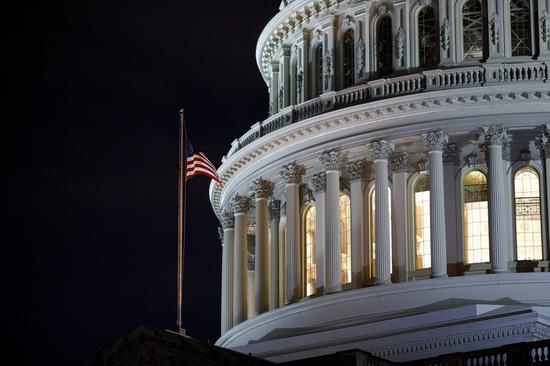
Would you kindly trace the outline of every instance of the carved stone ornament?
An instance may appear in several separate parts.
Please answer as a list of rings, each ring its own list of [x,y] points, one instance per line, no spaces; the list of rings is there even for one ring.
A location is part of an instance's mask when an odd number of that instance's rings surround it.
[[[391,155],[389,160],[390,168],[392,172],[397,173],[406,172],[408,169],[408,154],[404,152],[400,153],[396,153]]]
[[[425,144],[429,151],[443,151],[445,145],[448,141],[448,136],[440,130],[434,130],[429,132],[421,135]]]
[[[253,271],[255,268],[255,255],[251,253],[246,253],[248,254],[247,259],[247,268],[249,271]]]
[[[302,98],[303,84],[303,74],[304,76],[303,70],[300,70],[297,74],[297,91],[298,97],[300,100],[300,102]]]
[[[362,180],[366,180],[367,172],[367,165],[365,161],[363,160],[360,160],[349,163],[346,168],[349,177],[352,182]]]
[[[279,98],[278,96],[279,109],[283,109],[284,107],[284,87],[281,87],[279,90]]]
[[[493,12],[489,25],[491,43],[495,46],[497,45],[499,41],[500,29],[500,19],[495,12],[494,14]]]
[[[548,42],[550,38],[550,17],[547,11],[548,10],[544,10],[541,15],[539,19],[540,29],[541,38],[544,43]]]
[[[280,200],[272,200],[268,202],[268,207],[269,217],[270,221],[277,219],[279,219],[281,214],[281,204]]]
[[[350,180],[348,176],[342,175],[339,178],[339,184],[340,190],[350,190]]]
[[[449,22],[447,18],[445,18],[442,23],[440,27],[440,45],[442,50],[447,51],[449,50],[450,44],[450,43]]]
[[[429,162],[427,158],[426,157],[422,157],[418,162],[417,164],[418,168],[418,171],[425,171],[429,170]]]
[[[285,203],[281,205],[280,212],[281,216],[286,216],[286,201]]]
[[[550,127],[546,126],[544,126],[542,136],[537,138],[535,143],[541,154],[541,157],[550,158]]]
[[[242,213],[247,213],[251,206],[251,200],[249,197],[245,196],[236,195],[233,199],[233,205],[235,214]]]
[[[395,36],[395,57],[399,62],[401,65],[404,54],[405,42],[405,33],[402,27],[399,27],[399,28]]]
[[[444,164],[457,164],[459,160],[458,150],[456,144],[452,143],[450,144],[446,144],[443,151],[443,160]]]
[[[386,140],[380,140],[378,141],[374,141],[365,145],[370,152],[374,160],[387,160],[389,156],[394,150],[394,145]]]
[[[502,148],[502,156],[503,160],[507,161],[511,161],[511,144],[507,141],[508,142],[504,142]]]
[[[315,32],[315,37],[319,43],[320,42],[322,41],[322,36],[323,34],[321,30],[317,29]]]
[[[266,199],[270,197],[273,193],[273,190],[274,186],[273,182],[260,178],[255,180],[254,180],[250,188],[250,190],[254,192],[255,194],[256,199]]]
[[[314,200],[312,191],[307,184],[301,184],[300,187],[299,194],[300,202],[302,205],[306,203],[311,202]]]
[[[319,159],[325,170],[329,171],[334,170],[340,170],[345,162],[345,158],[341,152],[336,150],[333,150],[322,153]]]
[[[357,58],[358,56],[357,64],[359,72],[359,76],[361,77],[364,75],[365,63],[365,55],[366,49],[365,42],[361,39],[359,39],[358,44],[358,49]]]
[[[326,75],[328,75],[332,74],[332,57],[330,52],[328,50],[325,54],[324,61],[324,70]]]
[[[285,184],[300,184],[302,179],[302,175],[305,173],[305,169],[303,165],[298,165],[294,162],[288,164],[284,166],[279,173]]]
[[[221,216],[221,222],[223,229],[233,229],[234,227],[234,213],[229,211],[224,211]]]
[[[323,192],[326,190],[326,174],[327,173],[323,172],[322,173],[318,173],[314,174],[311,181],[311,185],[314,193],[318,193]]]
[[[377,8],[377,13],[379,16],[383,16],[387,14],[388,13],[388,9],[386,5],[384,3]]]
[[[468,167],[472,167],[479,164],[479,160],[478,155],[476,152],[471,152],[463,158],[465,163]]]
[[[483,127],[486,142],[488,146],[495,145],[503,145],[503,143],[507,141],[507,135],[505,129],[501,126],[493,125],[488,127]]]
[[[346,16],[343,20],[343,26],[345,27],[349,27],[354,24],[354,20],[353,17],[349,16]]]

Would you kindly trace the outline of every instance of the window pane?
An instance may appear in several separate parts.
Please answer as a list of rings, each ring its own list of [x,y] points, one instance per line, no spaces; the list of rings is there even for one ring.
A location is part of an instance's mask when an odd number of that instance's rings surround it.
[[[318,96],[323,93],[323,45],[319,44],[316,49],[316,57],[317,65],[316,69],[317,83],[317,87],[316,91]]]
[[[315,266],[315,244],[316,238],[315,215],[316,217],[315,207],[312,206],[307,209],[305,217],[305,248],[306,270],[306,296],[314,294],[316,289],[316,282],[315,277],[316,273]]]
[[[483,55],[483,36],[482,13],[482,9],[481,2],[477,0],[469,0],[464,4],[462,9],[463,35],[463,57],[465,60],[470,59],[481,59]]]
[[[422,67],[437,65],[439,61],[438,35],[436,19],[434,10],[431,6],[426,6],[419,12],[418,19],[418,42],[419,62],[419,66]]]
[[[343,70],[344,74],[344,88],[354,85],[354,69],[355,71],[354,62],[354,31],[351,29],[344,34],[343,40],[344,58]]]
[[[531,22],[530,5],[529,0],[510,0],[510,23],[511,33],[512,55],[515,56],[531,56],[533,53],[532,47]]]
[[[430,227],[430,203],[429,180],[429,176],[425,175],[417,180],[414,190],[415,222],[415,243],[416,255],[415,257],[416,269],[431,268]]]
[[[383,16],[379,21],[377,27],[377,41],[376,45],[377,63],[377,68],[379,76],[387,75],[392,73],[392,26],[391,17],[387,16]]]
[[[464,177],[463,184],[463,195],[464,205],[463,209],[464,221],[464,235],[465,257],[465,263],[469,264],[476,263],[485,263],[490,262],[489,235],[488,204],[488,200],[487,179],[484,173],[477,171],[471,171]]]
[[[342,270],[341,279],[342,283],[346,283],[351,282],[351,215],[350,198],[346,195],[340,195],[340,234],[341,256],[341,272]]]
[[[517,260],[542,260],[542,238],[541,211],[539,177],[536,171],[529,167],[519,169],[514,178],[516,232]]]

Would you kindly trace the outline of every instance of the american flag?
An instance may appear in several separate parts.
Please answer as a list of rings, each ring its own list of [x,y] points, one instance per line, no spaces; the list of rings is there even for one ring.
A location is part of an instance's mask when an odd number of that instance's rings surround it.
[[[214,180],[221,186],[222,182],[218,175],[215,167],[209,160],[202,152],[198,152],[190,141],[186,138],[186,180],[190,180],[192,178],[196,175],[204,175]]]

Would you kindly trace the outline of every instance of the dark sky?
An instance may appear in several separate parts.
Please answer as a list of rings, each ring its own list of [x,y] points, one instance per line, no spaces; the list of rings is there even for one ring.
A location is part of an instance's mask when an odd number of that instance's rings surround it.
[[[279,0],[139,1],[83,1],[22,3],[20,8],[4,12],[9,18],[4,58],[10,61],[3,74],[7,77],[10,95],[4,115],[3,139],[9,161],[2,171],[7,181],[8,240],[3,245],[3,301],[11,308],[2,314],[9,327],[10,349],[22,352],[20,364],[77,365],[140,324],[161,328],[174,327],[176,312],[177,194],[177,170],[178,108],[185,107],[189,135],[216,165],[229,149],[231,141],[246,131],[250,125],[267,117],[267,90],[255,63],[255,45],[261,30],[278,10]],[[186,252],[184,304],[184,325],[192,337],[214,341],[219,337],[221,250],[217,232],[218,223],[208,202],[208,179],[200,176],[189,183],[190,240]]]

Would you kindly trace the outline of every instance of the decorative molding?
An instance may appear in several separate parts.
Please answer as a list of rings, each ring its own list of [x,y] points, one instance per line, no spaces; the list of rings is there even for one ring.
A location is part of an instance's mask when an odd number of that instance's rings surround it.
[[[407,172],[408,168],[408,155],[405,151],[401,153],[395,153],[391,155],[389,160],[390,170],[394,173],[398,173]]]
[[[449,50],[450,44],[449,22],[447,18],[444,18],[440,28],[440,45],[442,50],[447,51]]]
[[[302,184],[300,185],[299,194],[300,204],[302,205],[314,201],[313,197],[313,193],[312,191],[307,184]]]
[[[326,188],[326,173],[324,172],[320,172],[322,173],[318,173],[314,174],[311,180],[311,184],[314,193],[318,193],[325,192]]]
[[[464,162],[468,167],[472,167],[478,165],[479,163],[478,153],[472,151],[464,157]]]
[[[493,13],[489,24],[490,34],[491,43],[495,46],[497,45],[499,41],[500,29],[500,20],[499,16],[495,13]]]
[[[423,171],[428,171],[429,169],[429,162],[427,158],[425,157],[421,157],[417,163],[417,165],[418,171],[422,172]]]
[[[254,180],[250,188],[251,191],[254,192],[256,200],[257,199],[266,199],[270,197],[273,193],[274,183],[270,181],[260,178],[255,180]]]
[[[509,141],[507,141],[503,143],[502,148],[502,156],[503,160],[507,161],[511,161],[511,145]]]
[[[548,42],[550,38],[550,17],[546,9],[545,9],[540,16],[539,21],[540,26],[541,38],[544,43]]]
[[[220,219],[223,229],[233,229],[234,227],[234,213],[229,211],[224,211],[221,216],[221,219]]]
[[[389,155],[394,151],[395,146],[391,143],[385,140],[381,140],[377,141],[374,141],[365,145],[371,154],[374,160],[388,160]]]
[[[542,157],[546,158],[550,158],[550,128],[548,125],[544,125],[542,129],[542,135],[541,137],[537,137],[535,143],[540,152],[541,156]]]
[[[441,130],[433,130],[429,132],[422,135],[423,140],[429,152],[436,151],[443,151],[444,147],[448,141],[448,136]]]
[[[404,56],[405,42],[405,33],[402,27],[399,27],[398,31],[396,32],[394,41],[395,47],[395,57],[398,61],[400,65],[402,62]]]
[[[365,43],[362,38],[360,38],[357,45],[358,49],[357,56],[358,57],[357,64],[359,77],[363,77],[365,70],[365,56],[366,48]]]
[[[284,165],[279,173],[285,184],[300,184],[302,180],[302,177],[305,172],[305,167],[301,165],[298,165],[294,162]]]
[[[233,203],[234,213],[237,214],[241,214],[246,213],[250,210],[251,206],[251,201],[250,197],[237,195],[233,198]]]
[[[491,125],[493,126],[483,127],[485,138],[486,144],[490,146],[493,145],[503,145],[507,138],[506,130],[501,126],[495,125]]]
[[[329,88],[330,79],[332,74],[332,58],[331,51],[327,50],[324,57],[324,61],[323,65],[324,71],[324,90],[328,90]]]
[[[344,175],[340,175],[339,180],[339,186],[341,191],[344,190],[350,190],[350,179],[349,177]]]
[[[335,170],[340,171],[342,168],[346,160],[346,158],[340,151],[336,150],[330,150],[322,153],[319,159],[323,167],[327,171],[333,171]]]
[[[255,269],[255,255],[249,252],[247,254],[247,267],[248,271],[254,271]]]
[[[270,200],[268,204],[269,220],[272,221],[278,219],[280,219],[281,213],[281,201],[279,200],[272,200],[274,199]]]

